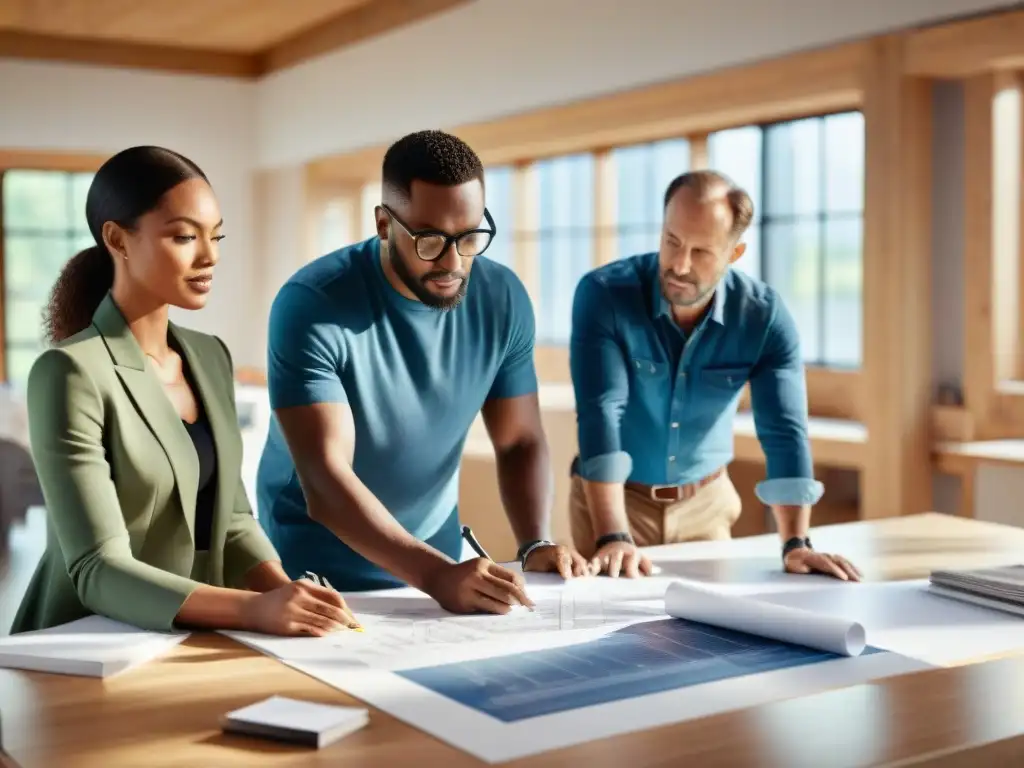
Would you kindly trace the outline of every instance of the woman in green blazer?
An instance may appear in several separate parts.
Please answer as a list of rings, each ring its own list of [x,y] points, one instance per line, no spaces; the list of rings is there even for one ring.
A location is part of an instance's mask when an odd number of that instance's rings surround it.
[[[23,599],[11,632],[50,627],[96,613],[146,629],[165,630],[181,627],[248,630],[272,634],[322,634],[343,627],[358,627],[339,593],[308,581],[291,581],[251,511],[240,477],[242,447],[235,409],[232,362],[221,339],[170,324],[168,306],[195,310],[205,306],[217,261],[222,222],[217,201],[202,170],[181,155],[158,147],[134,147],[113,156],[97,173],[87,195],[85,215],[96,245],[71,258],[53,288],[44,324],[53,346],[35,361],[27,387],[31,447],[48,514],[48,546]]]

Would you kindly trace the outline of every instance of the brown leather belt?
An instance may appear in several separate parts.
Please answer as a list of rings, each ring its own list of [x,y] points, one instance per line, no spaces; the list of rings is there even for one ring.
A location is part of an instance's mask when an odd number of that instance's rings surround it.
[[[678,485],[647,485],[630,481],[625,482],[625,487],[646,496],[655,501],[673,503],[690,499],[701,489],[720,477],[726,471],[723,467],[703,478],[690,483]]]

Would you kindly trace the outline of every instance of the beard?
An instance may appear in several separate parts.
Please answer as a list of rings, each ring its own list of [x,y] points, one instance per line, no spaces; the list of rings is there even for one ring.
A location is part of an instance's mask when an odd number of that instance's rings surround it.
[[[453,309],[459,305],[465,297],[468,285],[468,275],[464,272],[452,272],[444,270],[432,270],[426,274],[418,277],[409,270],[393,239],[387,242],[387,252],[390,265],[403,284],[410,290],[417,299],[425,305],[441,311],[447,311]],[[445,297],[434,294],[428,287],[429,280],[450,276],[461,279],[460,287],[454,295]]]
[[[672,277],[677,282],[692,286],[692,292],[683,293],[680,288],[669,285],[669,273],[663,273],[661,280],[661,293],[672,306],[687,307],[699,304],[714,289],[715,283],[708,287],[702,287],[698,282],[684,278]]]
[[[680,277],[674,274],[669,270],[662,272],[660,282],[662,295],[671,305],[681,307],[689,307],[701,304],[712,294],[728,269],[728,263],[720,274],[708,284],[703,285],[696,280],[686,277]],[[676,282],[692,286],[692,292],[682,293],[680,288],[669,286],[669,278]]]

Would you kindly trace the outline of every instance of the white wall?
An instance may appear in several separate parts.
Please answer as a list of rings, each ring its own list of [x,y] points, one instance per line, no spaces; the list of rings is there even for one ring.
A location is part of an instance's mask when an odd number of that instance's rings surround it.
[[[1008,0],[744,0],[630,0],[479,0],[381,37],[299,65],[266,78],[259,86],[258,149],[260,166],[292,165],[317,156],[378,144],[423,127],[444,128],[615,91],[872,34],[936,19],[1014,4]]]
[[[185,325],[220,334],[232,350],[237,364],[263,365],[263,351],[249,332],[252,312],[263,312],[262,296],[254,302],[250,275],[260,267],[253,259],[253,171],[256,155],[254,118],[256,85],[237,80],[0,59],[0,148],[109,153],[137,144],[161,144],[189,156],[205,170],[218,194],[225,220],[222,260],[217,269],[217,283],[207,308],[199,313],[179,313],[174,318]]]
[[[293,166],[286,168],[257,172],[255,182],[256,239],[252,259],[260,266],[251,286],[250,313],[248,327],[249,340],[257,346],[259,368],[266,368],[267,320],[272,302],[278,290],[297,269],[318,253],[310,251],[304,166]]]

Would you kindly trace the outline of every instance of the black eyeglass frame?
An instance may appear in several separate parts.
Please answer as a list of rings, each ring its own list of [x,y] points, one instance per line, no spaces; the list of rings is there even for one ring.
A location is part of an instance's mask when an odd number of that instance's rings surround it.
[[[485,206],[484,213],[485,219],[490,229],[478,228],[470,229],[454,235],[435,229],[413,230],[387,205],[381,202],[380,207],[395,221],[400,225],[413,241],[415,251],[418,258],[427,262],[434,262],[442,258],[454,241],[456,247],[456,251],[462,258],[474,258],[483,254],[493,242],[496,235],[496,225],[488,209]],[[488,242],[478,253],[471,255],[463,255],[459,249],[459,241],[464,237],[475,234],[486,234],[490,236]],[[420,239],[427,236],[444,238],[444,244],[437,256],[429,258],[422,255],[419,249]]]

